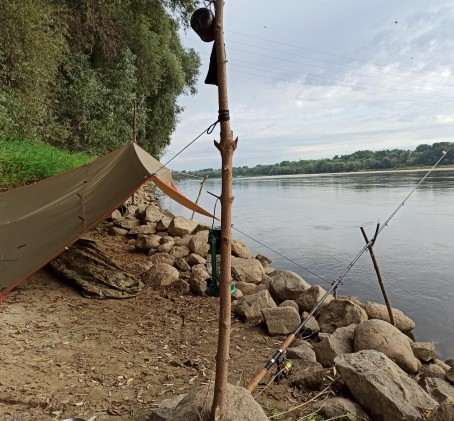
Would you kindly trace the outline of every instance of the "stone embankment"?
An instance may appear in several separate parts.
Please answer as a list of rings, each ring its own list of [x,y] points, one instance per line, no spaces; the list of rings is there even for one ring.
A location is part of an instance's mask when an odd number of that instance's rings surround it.
[[[345,385],[349,398],[335,397],[327,399],[319,413],[327,419],[347,415],[352,419],[367,419],[388,421],[411,420],[454,421],[454,360],[440,361],[433,342],[416,342],[411,334],[416,324],[398,309],[393,309],[395,326],[390,325],[386,306],[373,302],[362,302],[354,297],[335,297],[329,296],[314,317],[310,319],[301,334],[304,339],[297,339],[285,356],[294,362],[295,371],[287,378],[291,385],[308,390],[320,390],[328,368],[334,367],[339,381]],[[142,281],[146,285],[175,288],[182,293],[204,295],[209,277],[206,266],[209,226],[174,215],[153,205],[128,205],[123,215],[118,211],[113,212],[108,229],[110,234],[123,237],[135,247],[136,251],[151,256],[143,268]],[[321,286],[308,284],[302,277],[292,271],[274,269],[269,258],[260,254],[254,257],[243,241],[234,240],[232,244],[232,277],[238,291],[233,295],[232,312],[247,323],[264,324],[264,334],[283,337],[292,333],[326,292]],[[173,402],[177,407],[174,413],[171,405],[157,411],[154,419],[174,419],[172,414],[187,414],[178,399]],[[258,407],[255,416],[241,419],[264,419]]]

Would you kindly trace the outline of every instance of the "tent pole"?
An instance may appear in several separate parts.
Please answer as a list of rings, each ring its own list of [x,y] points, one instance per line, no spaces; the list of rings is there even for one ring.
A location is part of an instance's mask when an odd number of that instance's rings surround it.
[[[224,0],[215,0],[215,41],[217,56],[218,97],[220,129],[220,142],[214,142],[220,152],[222,160],[221,224],[221,259],[220,282],[220,298],[219,321],[218,344],[216,358],[216,371],[213,402],[211,410],[211,420],[222,419],[226,409],[227,382],[231,325],[231,237],[232,231],[231,227],[232,219],[231,211],[233,199],[232,190],[232,163],[233,153],[236,148],[237,140],[233,140],[233,134],[230,128],[230,123],[227,88],[226,63],[223,27],[223,14]]]

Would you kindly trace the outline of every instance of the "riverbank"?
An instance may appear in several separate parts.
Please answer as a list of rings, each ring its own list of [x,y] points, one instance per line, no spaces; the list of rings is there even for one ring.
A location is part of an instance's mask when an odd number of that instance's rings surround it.
[[[0,302],[2,352],[0,356],[2,369],[0,381],[0,413],[4,420],[59,420],[75,416],[95,420],[144,420],[165,399],[186,393],[198,385],[208,384],[213,380],[216,348],[218,299],[195,294],[202,294],[205,280],[203,255],[207,251],[204,226],[159,211],[135,206],[124,217],[115,212],[112,220],[101,225],[87,236],[120,267],[143,280],[144,285],[137,297],[125,300],[90,300],[81,297],[78,290],[45,270],[39,271]],[[239,290],[232,320],[230,383],[246,385],[275,351],[299,317],[300,310],[309,308],[323,290],[306,284],[298,275],[275,269],[264,255],[256,259],[241,242],[236,242],[234,254],[234,276]],[[341,355],[335,344],[341,344],[345,352],[353,352],[352,325],[366,323],[370,318],[357,299],[335,300],[352,309],[353,318],[339,318],[334,310],[318,317],[321,326],[310,332],[306,331],[307,341],[298,340],[299,350],[294,351],[295,365],[299,370],[280,383],[256,389],[257,400],[270,416],[293,409],[290,413],[272,419],[301,419],[314,411],[321,412],[327,405],[328,398],[334,395],[351,399],[353,392],[346,388],[345,380],[332,367],[333,353]],[[309,384],[302,373],[309,364],[313,369],[313,381]],[[435,363],[434,353],[424,364],[434,370],[443,363]],[[422,367],[411,353],[409,357],[411,371],[414,364]],[[284,320],[276,324],[273,317],[285,312]],[[263,298],[261,307],[252,303],[254,298]],[[148,229],[148,234],[140,235],[136,232]],[[170,280],[177,269],[177,279]],[[410,379],[421,373],[412,372]]]

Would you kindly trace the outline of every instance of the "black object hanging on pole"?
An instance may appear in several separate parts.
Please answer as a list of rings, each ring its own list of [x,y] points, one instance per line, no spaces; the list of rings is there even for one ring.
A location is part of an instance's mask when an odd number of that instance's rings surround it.
[[[192,28],[204,42],[211,42],[215,40],[215,16],[211,10],[207,8],[200,8],[195,11],[191,17],[190,23]],[[218,86],[217,67],[217,58],[216,45],[214,44],[211,52],[208,72],[205,80],[205,84],[210,84]]]

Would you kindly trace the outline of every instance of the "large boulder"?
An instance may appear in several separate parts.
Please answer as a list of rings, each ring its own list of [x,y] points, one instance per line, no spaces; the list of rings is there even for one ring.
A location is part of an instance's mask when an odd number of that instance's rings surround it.
[[[198,226],[198,222],[191,220],[185,218],[180,216],[176,216],[169,225],[168,231],[171,236],[177,236],[182,237],[186,235],[192,234],[197,227]]]
[[[206,259],[199,255],[195,253],[191,253],[187,258],[187,262],[190,266],[201,265],[199,264],[205,265],[206,263]]]
[[[265,268],[269,267],[269,266],[272,262],[272,260],[266,256],[260,253],[258,254],[257,254],[255,258],[260,261],[263,267]]]
[[[386,305],[368,301],[360,304],[367,314],[369,319],[378,319],[386,321],[390,323],[389,314]],[[395,326],[402,332],[409,332],[415,328],[415,322],[398,309],[392,308],[393,317],[395,322]]]
[[[427,421],[450,421],[454,420],[454,397],[446,400],[440,405],[428,416]]]
[[[268,421],[268,418],[260,405],[247,390],[241,387],[227,384],[227,390],[225,406],[226,411],[221,421]],[[214,393],[214,383],[207,386],[203,386],[189,393],[176,407],[172,414],[171,421],[177,421],[205,420],[209,419]]]
[[[353,336],[356,325],[349,325],[351,326],[339,328],[332,334],[325,337],[318,343],[314,345],[314,352],[315,352],[317,361],[322,364],[323,367],[333,367],[336,356],[354,352]]]
[[[292,374],[289,380],[290,384],[296,386],[301,387],[308,390],[320,390],[323,381],[324,371],[322,366],[318,362],[308,361],[301,361],[301,363],[298,362],[295,370]]]
[[[171,249],[175,246],[175,243],[173,237],[169,236],[166,236],[161,238],[161,243],[158,247],[158,251],[161,252],[165,252],[170,254]]]
[[[305,311],[310,312],[320,300],[326,293],[327,291],[318,285],[314,285],[308,289],[298,297],[297,296],[296,301],[299,307],[301,312]],[[324,302],[323,302],[322,306],[326,305],[334,299],[333,295],[328,295]]]
[[[203,268],[199,267],[192,267],[191,272],[191,276],[189,282],[191,290],[195,295],[204,295],[207,287],[207,280],[209,279],[209,275],[207,271]]]
[[[188,256],[190,254],[190,250],[188,247],[184,246],[175,246],[170,250],[169,254],[175,258],[176,259]]]
[[[243,294],[244,295],[248,295],[252,294],[256,292],[257,286],[255,283],[241,282],[236,282],[235,285],[236,288],[240,290]]]
[[[282,271],[278,270],[276,274],[272,277],[271,282],[269,288],[270,293],[274,300],[279,303],[288,299],[294,300],[310,288],[310,285],[300,276],[294,272],[287,270]]]
[[[339,327],[345,327],[354,324],[359,324],[364,321],[368,320],[367,314],[359,305],[355,304],[352,300],[344,298],[339,299],[334,299],[322,308],[318,320],[320,326],[321,332],[332,333]]]
[[[264,320],[264,317],[261,310],[268,308],[274,308],[278,307],[267,290],[262,290],[257,293],[242,297],[238,302],[234,310],[235,314],[246,319],[247,321],[252,322],[260,322]]]
[[[437,353],[435,349],[435,342],[411,342],[411,346],[414,356],[421,361],[425,362],[434,361],[437,357]]]
[[[153,410],[150,415],[146,419],[153,421],[171,421],[173,412],[175,408],[187,394],[182,394],[175,397],[163,400],[159,403],[159,407]]]
[[[295,331],[301,322],[300,316],[297,310],[292,307],[277,307],[275,308],[268,308],[262,309],[262,313],[264,317],[268,332],[270,336],[287,335]]]
[[[443,369],[443,368],[438,365],[434,364],[422,364],[422,367],[419,369],[418,374],[418,378],[422,380],[422,379],[427,378],[440,378],[444,379],[446,377],[446,373]]]
[[[231,252],[233,256],[248,259],[252,258],[252,254],[243,241],[239,240],[233,240],[231,246]]]
[[[287,349],[287,353],[286,357],[289,359],[311,361],[315,362],[316,360],[316,355],[315,353],[308,343],[304,343],[304,341],[300,341],[303,342],[296,346]]]
[[[305,312],[304,311],[301,315],[301,317],[302,321],[306,320],[304,326],[301,331],[299,335],[306,337],[315,335],[319,333],[320,331],[320,327],[315,317],[309,317],[309,313]]]
[[[441,403],[450,398],[454,398],[454,387],[444,380],[440,378],[424,378],[419,382],[420,386],[430,394],[437,402]]]
[[[299,312],[299,308],[297,304],[294,300],[286,300],[282,302],[277,306],[280,307],[292,307],[298,312]],[[263,287],[262,283],[261,285],[260,283],[259,287]]]
[[[231,265],[232,274],[235,280],[241,282],[249,282],[257,284],[261,282],[262,278],[264,275],[264,270],[261,264],[258,260],[254,259],[245,259],[232,256]]]
[[[148,251],[151,249],[156,249],[159,247],[160,243],[161,237],[156,235],[148,235],[137,238],[135,241],[135,246],[136,250],[141,251]]]
[[[152,204],[148,206],[147,206],[144,213],[144,221],[147,222],[151,222],[158,223],[164,216],[164,215],[161,211],[156,205]]]
[[[361,407],[360,407],[352,401],[348,399],[340,397],[335,397],[325,400],[321,408],[318,412],[324,419],[339,420],[357,420],[366,421],[370,419]]]
[[[156,232],[156,224],[154,223],[149,223],[147,224],[138,226],[133,228],[129,231],[129,235],[148,235],[155,234]]]
[[[152,254],[149,260],[153,265],[155,265],[159,263],[165,263],[174,266],[175,262],[175,258],[168,253],[164,252],[159,252]]]
[[[166,286],[170,285],[176,281],[179,277],[179,273],[177,269],[170,265],[165,263],[158,263],[150,269],[142,274],[142,279],[143,283],[153,286]]]
[[[410,345],[411,341],[406,335],[389,323],[378,319],[373,319],[360,324],[355,328],[354,337],[354,348],[355,352],[363,350],[375,350],[383,353],[408,373],[413,374],[417,372],[420,366],[419,362],[414,356]]]
[[[186,260],[180,257],[175,259],[175,267],[181,271],[184,272],[188,272],[191,270],[191,266],[186,262]]]
[[[208,241],[209,231],[203,230],[192,236],[189,242],[189,247],[192,252],[204,257],[206,257],[209,251],[210,247]]]
[[[336,367],[343,381],[355,399],[373,419],[384,421],[412,421],[423,420],[423,412],[434,408],[439,404],[399,367],[381,352],[370,350],[366,350],[351,354],[344,354],[335,358]]]

